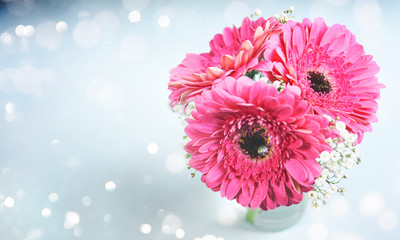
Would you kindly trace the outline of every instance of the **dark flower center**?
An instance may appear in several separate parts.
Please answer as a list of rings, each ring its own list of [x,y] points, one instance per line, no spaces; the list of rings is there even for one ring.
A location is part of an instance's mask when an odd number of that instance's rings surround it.
[[[250,129],[244,132],[241,137],[239,141],[239,144],[242,149],[243,152],[251,157],[255,159],[264,158],[270,155],[272,149],[272,145],[271,145],[269,140],[268,135],[265,129],[261,129],[253,128],[255,129]]]
[[[332,89],[330,84],[325,75],[319,72],[310,71],[308,74],[307,78],[310,82],[310,87],[316,92],[321,94],[325,94],[329,93]]]

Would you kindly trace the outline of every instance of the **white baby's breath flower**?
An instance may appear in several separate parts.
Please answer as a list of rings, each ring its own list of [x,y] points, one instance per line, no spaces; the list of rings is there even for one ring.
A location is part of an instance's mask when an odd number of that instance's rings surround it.
[[[175,105],[173,108],[172,106],[172,111],[180,114],[183,114],[184,110],[184,106],[180,104]]]
[[[324,168],[321,173],[321,177],[326,178],[327,178],[330,172],[328,169]]]
[[[353,143],[357,140],[357,135],[355,134],[350,134],[349,136],[349,140],[352,144]]]
[[[307,197],[312,200],[316,199],[317,197],[317,193],[314,191],[311,191],[307,192]]]
[[[326,180],[325,178],[321,177],[317,178],[315,181],[315,185],[320,188],[323,186]]]
[[[341,142],[337,144],[337,146],[336,150],[340,152],[342,152],[345,148],[345,143]]]
[[[346,162],[345,163],[345,167],[348,169],[352,168],[354,166],[355,162],[353,158],[347,158]]]
[[[336,129],[340,131],[343,130],[347,129],[346,128],[346,127],[345,123],[341,121],[337,121],[335,125]]]
[[[342,169],[339,169],[339,170],[335,172],[335,177],[339,179],[340,179],[344,177],[344,173]]]
[[[275,18],[278,20],[282,23],[285,24],[288,22],[286,21],[292,20],[294,19],[293,14],[292,16],[294,10],[295,9],[291,7],[289,10],[285,10],[283,14],[279,15],[277,14],[276,13]]]
[[[191,112],[195,110],[195,106],[194,102],[190,102],[186,107],[186,110],[185,108],[187,116],[191,116]]]
[[[353,150],[349,148],[345,148],[342,152],[343,155],[345,156],[349,156],[353,154]]]
[[[265,77],[261,77],[259,80],[259,81],[268,82],[269,82],[269,79]]]
[[[289,11],[293,12],[294,10],[294,6],[290,6],[289,9]]]
[[[257,9],[254,10],[255,17],[256,16],[258,16],[262,14],[262,11],[261,10],[257,8]]]
[[[331,160],[336,162],[336,161],[340,159],[340,153],[336,152],[338,151],[333,150],[330,154],[331,158]]]
[[[330,187],[330,188],[333,193],[337,192],[338,188],[339,187],[335,184],[331,184]]]
[[[319,209],[320,207],[317,202],[318,201],[314,200],[312,202],[312,207],[315,209]]]
[[[325,199],[329,198],[334,192],[335,191],[331,191],[333,190],[329,187],[326,191],[326,193],[324,197],[325,197]]]
[[[331,193],[328,193],[328,190],[323,196],[325,201],[329,199],[331,197]]]
[[[273,84],[274,87],[278,89],[281,87],[281,82],[279,81],[274,81]]]
[[[346,129],[342,129],[338,131],[340,132],[339,133],[342,138],[346,140],[344,141],[348,141],[349,136],[350,136],[348,131]]]
[[[322,162],[328,162],[330,158],[330,153],[328,151],[324,151],[320,154],[320,158]]]
[[[330,171],[330,172],[334,173],[338,170],[337,163],[333,161],[332,161],[328,163],[327,166],[327,167]]]
[[[281,15],[283,20],[286,22],[290,19],[288,15],[284,14]]]

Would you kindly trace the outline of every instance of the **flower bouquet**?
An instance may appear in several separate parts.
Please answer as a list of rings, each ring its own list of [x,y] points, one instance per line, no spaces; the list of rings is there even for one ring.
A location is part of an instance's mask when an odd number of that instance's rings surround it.
[[[252,19],[245,17],[240,27],[225,28],[222,34],[216,34],[210,42],[210,53],[188,54],[179,66],[172,69],[168,87],[171,91],[169,98],[172,108],[183,113],[187,122],[185,129],[188,141],[185,146],[190,167],[201,173],[201,181],[213,191],[219,191],[221,196],[254,210],[249,216],[253,216],[256,211],[265,211],[301,203],[304,194],[311,199],[312,206],[317,207],[322,204],[335,192],[345,193],[340,181],[346,177],[345,171],[361,161],[357,154],[356,145],[362,142],[364,133],[372,130],[371,123],[376,122],[377,101],[382,87],[375,75],[380,69],[370,55],[366,55],[362,45],[356,42],[355,36],[343,25],[327,26],[322,18],[297,22],[292,19],[293,7],[280,16],[254,19],[261,11],[256,11]]]

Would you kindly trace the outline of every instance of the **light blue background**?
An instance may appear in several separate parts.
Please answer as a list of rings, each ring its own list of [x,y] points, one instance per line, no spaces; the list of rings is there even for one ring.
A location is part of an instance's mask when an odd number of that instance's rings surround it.
[[[183,240],[210,234],[227,239],[330,239],[361,240],[396,239],[400,236],[400,208],[398,203],[400,195],[399,108],[400,97],[399,91],[399,1],[348,0],[286,1],[147,1],[66,1],[58,0],[28,1],[16,0],[1,4],[0,19],[0,110],[0,240],[32,239],[100,239],[178,239],[173,232],[180,227],[185,233]],[[256,8],[261,9],[265,18],[283,11],[295,5],[295,19],[323,17],[329,25],[336,23],[344,24],[353,32],[368,54],[373,55],[381,70],[378,77],[386,86],[379,101],[378,124],[373,125],[374,131],[366,134],[360,149],[364,162],[349,171],[349,178],[345,182],[348,191],[345,197],[335,197],[318,211],[310,208],[298,224],[286,231],[272,234],[256,230],[243,221],[243,211],[234,203],[221,198],[202,184],[198,175],[192,180],[187,177],[190,173],[180,159],[183,130],[180,118],[168,109],[168,93],[169,70],[179,64],[187,52],[199,53],[209,51],[208,43],[216,33],[233,24],[237,25]],[[19,24],[33,26],[36,32],[30,37],[18,37],[14,31]],[[79,223],[71,229],[64,228],[67,211],[79,214]],[[64,33],[55,32],[55,23],[65,20],[69,29]],[[127,17],[133,9],[141,13],[141,21],[133,23]],[[169,27],[161,27],[157,22],[162,14],[170,18]],[[159,149],[155,154],[150,154],[147,148],[150,143],[156,143]],[[104,186],[109,180],[117,184],[114,191],[106,191]],[[150,233],[144,234],[139,227],[149,223],[152,228]],[[55,203],[49,200],[49,193],[58,193],[59,199]],[[45,218],[41,213],[44,208],[51,209],[51,217]],[[92,198],[88,207],[81,203],[84,196]],[[11,208],[8,202],[11,198],[15,201]]]

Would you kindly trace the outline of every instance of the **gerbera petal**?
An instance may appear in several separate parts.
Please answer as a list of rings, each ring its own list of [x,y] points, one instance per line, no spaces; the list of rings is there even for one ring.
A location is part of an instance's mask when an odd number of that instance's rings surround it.
[[[226,54],[222,56],[220,62],[221,60],[221,67],[224,69],[232,69],[234,66],[234,58],[230,55]]]
[[[241,188],[241,179],[239,178],[235,178],[231,179],[227,188],[226,197],[229,201],[230,200],[234,199]]]
[[[326,31],[327,29],[327,27],[323,19],[321,18],[316,18],[314,21],[314,22],[311,27],[309,38],[309,42],[314,45],[319,45],[322,37]]]
[[[298,160],[293,158],[289,158],[284,164],[285,167],[288,172],[296,181],[300,182],[300,183],[305,181],[307,178],[308,177],[306,169],[305,169],[303,164]]]
[[[255,209],[259,207],[261,203],[265,198],[265,197],[267,194],[268,190],[268,186],[264,184],[260,183],[256,186],[254,193],[254,194],[249,206],[250,208]]]
[[[279,121],[287,119],[291,115],[293,111],[291,106],[289,105],[278,105],[272,109],[270,113],[274,117]]]
[[[281,180],[282,181],[277,181],[271,184],[274,194],[276,202],[280,205],[282,206],[286,206],[288,203],[288,195],[287,195],[284,182]]]
[[[303,55],[303,52],[306,45],[306,41],[303,28],[300,26],[298,25],[294,27],[293,31],[292,40],[292,45],[294,50],[295,48],[297,52],[291,52],[297,61],[298,57]]]
[[[250,202],[252,199],[254,191],[254,183],[250,181],[248,182],[246,182],[242,183],[242,189],[240,194],[237,200],[242,206],[247,206],[251,203]]]

